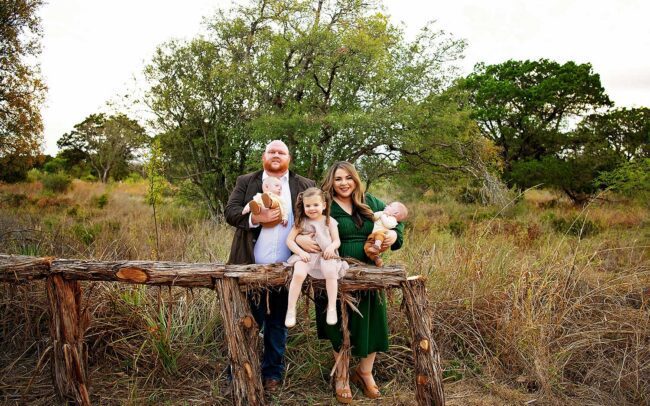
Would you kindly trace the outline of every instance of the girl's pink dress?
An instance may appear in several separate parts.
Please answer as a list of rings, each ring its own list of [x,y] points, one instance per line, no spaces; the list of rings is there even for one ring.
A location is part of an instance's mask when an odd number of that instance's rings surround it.
[[[310,234],[314,233],[314,238],[321,250],[325,250],[332,243],[332,239],[324,215],[321,221],[314,220],[306,218],[303,223],[303,229],[301,234]],[[320,279],[324,279],[321,269],[321,264],[326,261],[331,261],[336,263],[337,274],[339,279],[344,276],[349,266],[346,261],[339,259],[324,260],[321,253],[310,253],[310,267],[308,274],[313,278]],[[294,254],[286,261],[291,265],[302,260],[299,255]],[[336,227],[339,223],[333,218],[330,217],[329,221]]]

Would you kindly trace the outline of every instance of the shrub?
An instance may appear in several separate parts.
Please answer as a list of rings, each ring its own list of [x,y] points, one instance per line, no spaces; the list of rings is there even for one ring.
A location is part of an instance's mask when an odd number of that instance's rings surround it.
[[[47,173],[52,174],[58,173],[64,171],[66,164],[66,159],[56,157],[46,162],[43,166],[43,171]]]
[[[454,220],[449,223],[448,227],[451,233],[456,236],[462,236],[467,228],[467,224],[464,222],[460,220]]]
[[[181,182],[178,186],[178,191],[175,196],[175,200],[180,204],[184,206],[192,205],[196,205],[198,202],[202,202],[202,197],[201,193],[200,188],[196,186],[193,182],[188,179]]]
[[[646,202],[650,196],[650,158],[626,163],[612,171],[603,173],[595,180],[596,185],[600,187],[607,187],[626,196],[633,197]]]
[[[554,230],[558,232],[567,234],[583,238],[599,234],[602,230],[602,227],[596,222],[581,216],[571,216],[573,217],[566,218],[558,217],[560,218],[552,217],[551,220],[551,224]]]
[[[108,203],[108,195],[105,193],[98,196],[94,196],[91,200],[92,205],[98,207],[96,208],[103,209]]]
[[[19,207],[27,203],[28,201],[28,196],[22,193],[17,193],[15,194],[8,194],[5,196],[0,196],[0,202],[6,203],[8,206],[13,207]]]
[[[27,182],[32,183],[41,180],[43,175],[41,171],[40,170],[36,168],[31,168],[27,173],[26,178]]]
[[[123,181],[128,184],[135,184],[143,181],[143,178],[139,173],[135,172],[131,172],[125,177]]]
[[[62,193],[68,190],[71,184],[72,180],[69,176],[63,173],[57,173],[53,174],[45,174],[42,178],[42,182],[45,190],[55,193]]]
[[[97,224],[88,225],[79,223],[76,223],[71,229],[76,238],[81,241],[85,245],[89,245],[93,243],[101,231],[101,226]]]

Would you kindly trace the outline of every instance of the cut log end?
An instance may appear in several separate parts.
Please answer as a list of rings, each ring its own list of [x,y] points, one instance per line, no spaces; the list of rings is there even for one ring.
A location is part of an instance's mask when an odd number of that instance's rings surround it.
[[[427,385],[429,382],[429,377],[425,375],[418,375],[417,378],[417,385]]]
[[[253,327],[253,318],[249,316],[246,316],[242,318],[241,323],[242,324],[244,328],[249,329]]]
[[[116,274],[117,278],[121,280],[139,283],[143,283],[148,281],[149,277],[147,273],[143,270],[138,268],[121,268]]]

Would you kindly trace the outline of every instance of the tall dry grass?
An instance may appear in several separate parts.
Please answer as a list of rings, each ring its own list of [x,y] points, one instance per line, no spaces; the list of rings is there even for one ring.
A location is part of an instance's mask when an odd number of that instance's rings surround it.
[[[521,404],[529,400],[539,404],[650,404],[650,228],[646,207],[599,202],[578,210],[551,192],[535,192],[503,209],[459,204],[444,194],[425,195],[420,202],[407,202],[411,212],[404,249],[389,254],[388,261],[402,261],[412,274],[422,274],[428,278],[435,336],[443,353],[446,386],[450,404]],[[84,300],[94,317],[88,333],[93,399],[98,404],[229,404],[223,372],[227,362],[216,294],[203,290],[145,288],[105,283],[85,283]],[[0,252],[73,258],[118,259],[152,259],[156,253],[151,209],[145,204],[145,183],[104,185],[77,181],[65,195],[46,195],[37,184],[0,186]],[[52,404],[54,400],[44,353],[48,346],[47,319],[42,282],[27,286],[0,286],[1,341],[6,349],[0,356],[0,398],[6,403]],[[160,259],[192,262],[225,261],[232,236],[230,227],[207,220],[196,207],[183,206],[168,196],[160,210]],[[332,362],[327,343],[317,340],[313,320],[303,315],[299,326],[291,330],[287,352],[287,376],[282,392],[271,402],[279,404],[333,404],[327,381]],[[399,309],[400,294],[395,291],[390,297],[391,349],[378,357],[376,375],[386,394],[384,404],[413,404],[411,358],[406,321]],[[367,403],[360,392],[354,394],[360,404]]]

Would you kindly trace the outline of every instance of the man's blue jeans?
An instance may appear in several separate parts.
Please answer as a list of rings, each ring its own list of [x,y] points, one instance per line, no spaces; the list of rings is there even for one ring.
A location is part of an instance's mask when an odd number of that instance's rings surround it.
[[[263,331],[264,341],[264,350],[261,365],[262,379],[272,379],[281,381],[284,373],[284,356],[287,339],[287,329],[284,324],[288,303],[288,292],[286,288],[277,288],[263,289],[258,297],[249,293],[248,298],[251,312],[259,327]],[[267,293],[270,314],[267,314]]]

